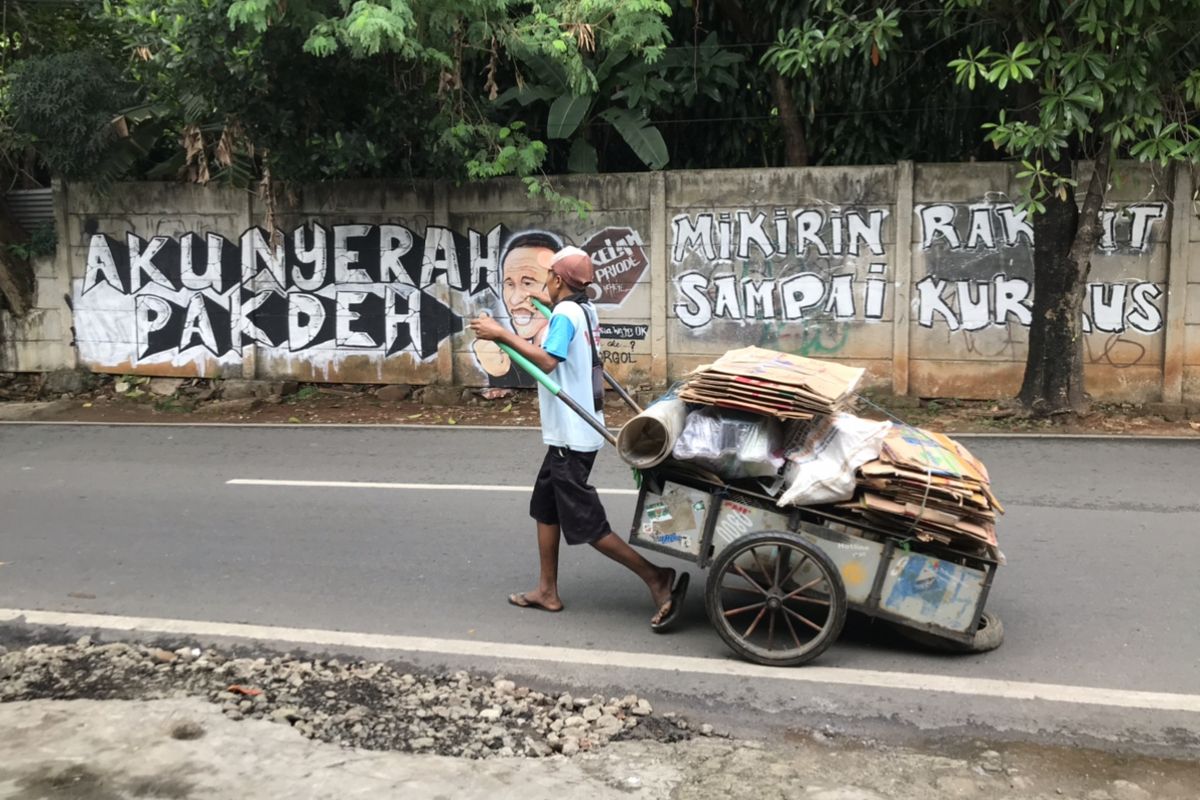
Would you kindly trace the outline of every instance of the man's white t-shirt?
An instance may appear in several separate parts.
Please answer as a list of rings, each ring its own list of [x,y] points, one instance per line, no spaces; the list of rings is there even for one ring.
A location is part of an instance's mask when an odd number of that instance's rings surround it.
[[[542,347],[560,362],[551,376],[563,391],[587,411],[593,410],[592,367],[592,354],[586,330],[591,329],[592,341],[599,343],[598,317],[590,306],[564,300],[555,305]],[[544,444],[551,446],[565,447],[576,451],[591,452],[599,450],[604,444],[604,438],[564,403],[539,384],[539,404]],[[595,411],[591,414],[603,425],[603,411]]]

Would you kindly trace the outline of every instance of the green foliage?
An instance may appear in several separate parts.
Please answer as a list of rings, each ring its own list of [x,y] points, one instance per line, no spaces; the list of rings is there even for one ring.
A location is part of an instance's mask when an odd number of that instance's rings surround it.
[[[51,172],[35,148],[34,137],[26,131],[15,129],[9,91],[14,74],[22,69],[25,62],[56,55],[90,53],[113,64],[120,63],[119,53],[113,48],[110,31],[96,20],[91,4],[71,4],[43,3],[32,0],[7,0],[4,5],[3,24],[0,28],[0,190],[16,185],[31,187],[48,184]],[[106,160],[97,163],[96,172],[114,177],[122,174],[123,166],[113,161],[113,156],[121,156],[116,160],[127,161],[127,154],[117,147]]]
[[[550,106],[547,124],[547,133],[550,138],[559,139],[569,139],[578,128],[593,101],[593,97],[589,95],[577,95],[568,93],[558,96]]]
[[[1065,198],[1076,188],[1071,178],[1047,166],[1071,157],[1092,157],[1100,150],[1165,165],[1178,160],[1196,161],[1200,147],[1200,131],[1194,123],[1200,108],[1200,45],[1195,34],[1200,2],[1193,0],[1020,0],[1004,3],[985,3],[980,0],[928,0],[918,3],[881,2],[869,5],[851,0],[828,0],[823,13],[782,34],[765,59],[785,74],[804,75],[838,64],[858,54],[877,63],[895,54],[899,60],[909,57],[895,47],[903,32],[918,45],[951,40],[959,54],[946,62],[957,84],[972,94],[1003,98],[998,115],[984,126],[986,140],[1004,154],[1021,160],[1025,209],[1041,212],[1047,197]]]
[[[644,113],[618,107],[613,107],[603,112],[601,117],[614,127],[642,162],[653,170],[665,168],[668,158],[667,146],[660,132],[649,121]]]
[[[164,126],[161,141],[183,141],[183,148],[167,148],[154,172],[198,181],[219,180],[250,186],[268,171],[273,179],[302,180],[356,177],[444,177],[471,180],[513,175],[525,179],[530,192],[569,205],[541,175],[550,152],[550,138],[578,139],[598,81],[589,65],[613,51],[635,63],[660,60],[669,37],[665,21],[671,7],[662,0],[571,0],[528,6],[497,0],[470,3],[343,0],[129,0],[107,3],[105,12],[132,58],[130,69],[154,113],[148,122]],[[529,127],[531,105],[554,101],[553,126]],[[666,163],[665,148],[648,149],[646,132],[623,121],[622,126],[657,163]],[[523,73],[536,63],[555,79],[554,88],[530,85]]]
[[[740,86],[733,76],[733,68],[744,60],[741,56],[721,49],[715,34],[709,34],[698,46],[675,46],[650,59],[624,46],[584,55],[578,63],[587,91],[578,93],[579,80],[573,79],[566,65],[536,52],[519,55],[523,82],[495,98],[496,108],[547,106],[545,124],[547,138],[571,140],[564,166],[571,172],[595,172],[599,169],[600,151],[595,142],[603,137],[600,127],[615,132],[643,168],[663,169],[670,159],[668,146],[661,130],[651,120],[651,114],[661,115],[688,108],[701,94],[718,102]]]
[[[27,136],[51,169],[67,178],[91,178],[116,145],[118,137],[112,121],[119,110],[130,103],[132,94],[117,69],[98,53],[86,51],[33,57],[21,62],[8,78],[6,102],[9,120],[15,133]]]
[[[860,18],[842,3],[832,2],[827,4],[826,16],[814,15],[807,18],[801,26],[779,30],[778,39],[764,59],[785,75],[809,74],[816,69],[858,55],[866,62],[877,61],[897,46],[903,35],[900,22],[902,11],[897,8],[875,8],[873,16],[869,12]]]
[[[573,173],[594,173],[598,171],[598,154],[594,145],[581,138],[577,138],[572,143],[568,158],[567,169]]]
[[[57,234],[53,224],[44,224],[31,231],[27,242],[20,242],[10,243],[6,245],[9,252],[17,258],[23,261],[29,261],[35,258],[53,255],[57,245]]]

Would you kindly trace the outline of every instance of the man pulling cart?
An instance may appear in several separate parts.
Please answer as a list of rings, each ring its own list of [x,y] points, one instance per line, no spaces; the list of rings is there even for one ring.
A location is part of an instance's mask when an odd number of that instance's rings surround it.
[[[593,278],[591,259],[579,248],[567,247],[553,256],[546,285],[553,311],[541,346],[519,338],[487,316],[469,324],[478,338],[491,340],[538,381],[545,455],[529,506],[537,527],[540,567],[538,588],[508,597],[511,604],[560,612],[557,573],[560,536],[570,544],[588,544],[630,569],[646,583],[655,606],[651,628],[666,631],[678,619],[689,576],[647,561],[613,532],[594,488],[587,484],[596,454],[605,441],[618,443],[603,425],[601,374],[640,415],[622,429],[619,451],[637,473],[640,496],[628,543],[691,561],[708,572],[705,609],[722,640],[743,658],[767,665],[790,666],[812,661],[838,638],[848,609],[885,620],[911,639],[946,651],[981,652],[999,646],[1004,632],[998,617],[983,610],[997,567],[1004,562],[995,539],[995,519],[1004,511],[992,493],[986,469],[964,447],[946,437],[897,423],[867,421],[846,413],[863,370],[756,348],[734,350],[689,375],[678,394],[669,394],[643,412],[602,369],[596,347],[599,323],[584,291]]]
[[[651,563],[613,532],[595,488],[588,483],[596,455],[605,442],[602,406],[594,406],[591,425],[560,401],[542,381],[538,391],[543,440],[548,448],[536,479],[530,503],[530,515],[536,523],[539,558],[539,579],[536,589],[510,595],[508,601],[514,605],[557,612],[563,609],[558,586],[559,538],[571,545],[587,544],[635,573],[647,586],[656,609],[651,619],[651,629],[664,633],[678,617],[690,576]],[[536,367],[545,376],[554,375],[560,388],[559,397],[593,398],[593,370],[599,360],[595,345],[599,323],[585,291],[594,278],[591,257],[578,247],[564,247],[553,256],[545,285],[553,308],[548,329],[541,346],[519,336],[485,315],[469,323],[476,337],[496,342]]]

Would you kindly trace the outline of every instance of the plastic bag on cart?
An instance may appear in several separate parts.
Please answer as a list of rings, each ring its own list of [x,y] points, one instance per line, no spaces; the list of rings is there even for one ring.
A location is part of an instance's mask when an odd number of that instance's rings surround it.
[[[779,421],[773,418],[706,407],[690,412],[683,430],[673,447],[672,455],[677,460],[693,462],[727,479],[774,476],[784,464],[782,448],[782,429]]]
[[[785,489],[777,502],[779,506],[792,505],[800,506],[838,502],[851,499],[855,491],[857,470],[864,464],[879,457],[883,441],[891,427],[891,423],[863,419],[847,413],[839,413],[815,421],[808,429],[800,445],[788,453],[783,482]]]

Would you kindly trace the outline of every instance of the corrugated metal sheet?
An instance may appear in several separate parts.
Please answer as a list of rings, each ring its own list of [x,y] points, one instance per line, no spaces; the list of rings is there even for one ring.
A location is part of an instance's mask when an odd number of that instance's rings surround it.
[[[54,200],[52,187],[43,189],[21,190],[10,191],[5,196],[5,202],[12,214],[23,228],[28,232],[47,225],[54,226]]]

